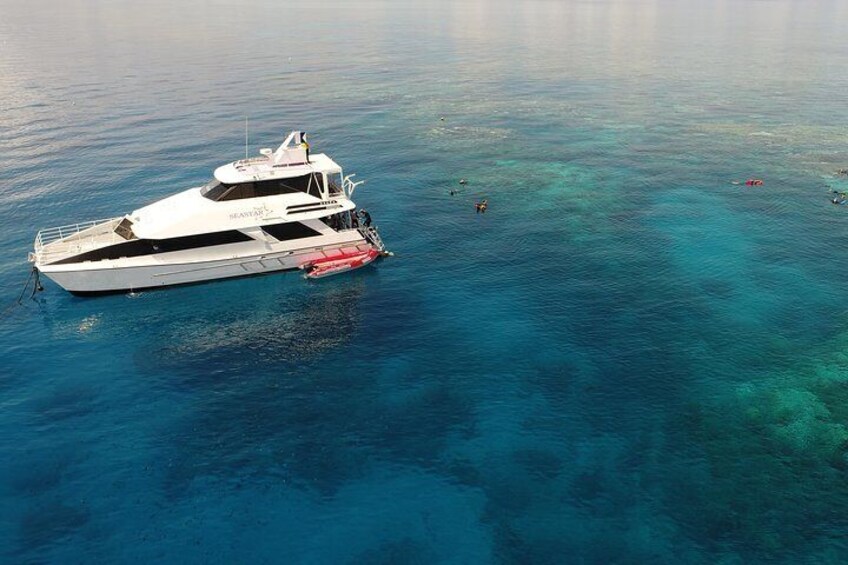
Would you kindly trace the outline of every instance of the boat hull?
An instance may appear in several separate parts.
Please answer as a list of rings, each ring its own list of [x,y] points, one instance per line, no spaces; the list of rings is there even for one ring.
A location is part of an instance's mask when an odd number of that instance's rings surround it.
[[[39,271],[66,290],[74,294],[83,296],[129,292],[196,283],[299,269],[304,265],[323,259],[335,253],[344,252],[366,251],[373,248],[365,239],[354,242],[284,251],[194,260],[181,260],[174,258],[147,265],[130,265],[109,261],[90,263],[38,266]]]

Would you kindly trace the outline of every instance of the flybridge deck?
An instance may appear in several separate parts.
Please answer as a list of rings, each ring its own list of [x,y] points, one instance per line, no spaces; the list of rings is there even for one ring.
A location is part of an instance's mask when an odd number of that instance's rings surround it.
[[[220,182],[230,184],[260,180],[266,180],[278,178],[288,178],[312,173],[337,174],[342,172],[341,167],[325,154],[311,154],[309,163],[303,162],[297,163],[275,164],[266,157],[257,157],[238,161],[222,166],[215,170],[214,176]]]
[[[215,170],[215,178],[220,182],[227,184],[235,184],[244,182],[282,178],[288,178],[313,173],[322,173],[326,175],[341,174],[342,168],[325,154],[310,154],[307,163],[307,152],[303,144],[302,132],[292,132],[275,152],[270,149],[260,149],[261,156],[244,159],[222,166]]]

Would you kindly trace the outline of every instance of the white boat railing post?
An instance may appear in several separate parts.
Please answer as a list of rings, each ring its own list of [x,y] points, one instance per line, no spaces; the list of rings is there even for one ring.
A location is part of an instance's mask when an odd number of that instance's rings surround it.
[[[367,181],[353,181],[352,178],[356,174],[350,174],[352,175],[345,176],[343,180],[343,190],[345,191],[348,198],[352,197],[353,194],[357,186],[365,183]]]

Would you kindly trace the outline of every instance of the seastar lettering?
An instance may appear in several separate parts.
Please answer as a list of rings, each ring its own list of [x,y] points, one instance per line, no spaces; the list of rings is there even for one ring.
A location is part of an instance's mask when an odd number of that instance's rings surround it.
[[[268,211],[263,208],[248,211],[231,213],[229,216],[230,220],[245,218],[262,216]]]

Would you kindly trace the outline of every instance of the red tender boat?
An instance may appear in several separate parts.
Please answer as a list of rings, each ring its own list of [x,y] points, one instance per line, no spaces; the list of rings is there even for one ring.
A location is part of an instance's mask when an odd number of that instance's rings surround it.
[[[364,266],[370,263],[380,256],[380,252],[373,248],[363,251],[357,249],[344,251],[340,254],[331,256],[313,261],[301,267],[306,270],[305,277],[311,279],[317,279],[353,270]]]

